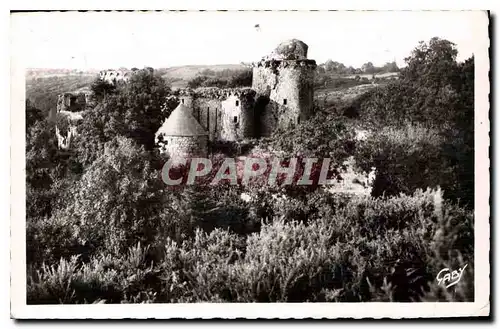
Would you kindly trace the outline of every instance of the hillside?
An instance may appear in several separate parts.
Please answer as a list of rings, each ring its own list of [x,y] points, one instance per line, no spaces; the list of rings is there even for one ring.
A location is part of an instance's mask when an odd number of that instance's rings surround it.
[[[85,70],[85,71],[74,69],[52,69],[32,68],[27,69],[25,74],[27,82],[35,80],[42,78],[59,77],[86,77],[90,76],[95,77],[99,72],[99,70]]]
[[[66,92],[72,92],[83,89],[88,89],[93,80],[97,77],[98,71],[88,71],[84,72],[75,70],[49,69],[29,69],[26,74],[26,95],[29,100],[44,112],[47,112],[51,107],[56,105],[57,99],[57,95]],[[215,72],[221,72],[225,70],[243,70],[246,66],[242,64],[223,64],[219,65],[189,65],[158,69],[163,78],[170,84],[173,89],[182,88],[186,87],[189,80],[208,71]],[[315,94],[318,104],[325,106],[330,105],[344,98],[352,98],[376,86],[370,83],[352,87],[343,86],[339,87],[330,86],[317,88]]]
[[[158,70],[163,73],[162,75],[167,81],[171,83],[172,88],[176,89],[178,88],[182,88],[187,86],[187,82],[203,72],[203,71],[208,70],[219,72],[225,70],[244,70],[247,66],[240,64],[220,64],[216,65],[193,65],[179,66],[162,69]]]
[[[39,109],[40,109],[45,116],[48,115],[49,110],[57,105],[57,99],[58,95],[67,92],[73,92],[78,90],[87,89],[95,78],[95,74],[84,73],[80,74],[62,73],[61,72],[57,73],[49,71],[47,72],[38,72],[35,78],[26,78],[26,98]]]

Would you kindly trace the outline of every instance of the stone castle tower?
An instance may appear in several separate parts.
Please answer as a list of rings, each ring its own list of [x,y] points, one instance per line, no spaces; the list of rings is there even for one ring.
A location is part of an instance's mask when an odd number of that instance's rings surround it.
[[[253,65],[253,79],[252,88],[257,94],[255,109],[257,136],[269,136],[275,129],[292,127],[311,116],[313,112],[314,82],[314,74],[316,66],[316,62],[307,58],[308,46],[300,40],[294,39],[280,43],[272,53]]]
[[[175,159],[182,159],[191,156],[207,156],[208,133],[192,115],[190,109],[180,103],[157,132],[155,137],[160,148],[160,152],[168,154]]]
[[[199,142],[200,129],[204,131],[209,141],[237,141],[248,138],[257,138],[270,135],[277,129],[283,129],[292,128],[301,122],[306,120],[313,114],[314,76],[316,61],[307,59],[308,46],[302,41],[293,39],[282,43],[268,56],[253,64],[253,75],[252,88],[232,88],[226,89],[214,88],[183,89],[179,91],[178,100],[180,105],[171,115],[157,133],[156,140],[165,140],[167,144],[160,147],[162,151],[174,156],[182,153],[183,155],[206,152],[206,144]],[[199,123],[196,134],[185,134],[181,140],[176,131],[182,127],[175,127],[186,125],[182,120],[171,120],[179,115],[180,111],[188,112],[190,120]]]

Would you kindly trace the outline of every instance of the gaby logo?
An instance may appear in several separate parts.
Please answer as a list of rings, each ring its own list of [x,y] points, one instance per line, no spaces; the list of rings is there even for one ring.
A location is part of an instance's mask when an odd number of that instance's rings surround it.
[[[222,183],[233,185],[244,185],[255,184],[275,186],[280,185],[331,185],[334,181],[331,177],[336,177],[336,171],[331,168],[331,162],[329,158],[320,160],[316,158],[294,158],[288,159],[248,157],[246,158],[225,158],[214,160],[206,158],[179,159],[167,161],[162,170],[162,178],[165,184],[173,186],[185,184],[190,185],[198,184],[207,185],[216,185]]]
[[[462,268],[458,268],[460,269],[452,271],[448,268],[445,268],[440,271],[436,277],[437,282],[438,280],[438,285],[443,285],[447,288],[451,287],[459,282],[462,276],[464,271],[468,264],[467,264]]]

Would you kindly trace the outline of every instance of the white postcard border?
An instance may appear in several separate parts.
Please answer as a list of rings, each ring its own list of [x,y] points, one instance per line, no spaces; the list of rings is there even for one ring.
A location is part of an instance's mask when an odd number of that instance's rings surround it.
[[[218,304],[208,303],[186,304],[164,304],[62,305],[26,305],[26,278],[25,263],[26,247],[25,224],[25,110],[25,68],[22,61],[22,49],[13,37],[11,43],[11,204],[11,316],[15,318],[59,318],[63,319],[84,318],[116,319],[123,318],[362,318],[456,317],[485,315],[489,314],[490,274],[489,254],[490,248],[490,208],[489,203],[490,191],[489,138],[490,124],[488,115],[490,82],[488,77],[489,61],[488,16],[483,12],[477,15],[476,29],[477,41],[475,45],[475,152],[475,303],[362,303],[311,303],[287,304],[283,303],[263,304],[242,304],[230,303]],[[15,22],[11,21],[11,32],[15,34],[16,28]]]

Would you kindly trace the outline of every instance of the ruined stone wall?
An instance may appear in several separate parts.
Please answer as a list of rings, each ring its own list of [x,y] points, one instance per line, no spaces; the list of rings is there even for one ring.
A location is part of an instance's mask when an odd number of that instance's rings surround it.
[[[83,118],[82,113],[86,110],[88,106],[93,106],[94,101],[90,90],[80,91],[69,92],[58,95],[56,107],[52,108],[49,112],[49,121],[54,122],[56,126],[56,135],[59,148],[63,149],[67,149],[70,147],[71,141],[78,133],[77,127]]]
[[[221,140],[230,141],[236,141],[241,139],[254,137],[254,126],[255,122],[254,115],[254,99],[255,93],[245,93],[237,95],[237,94],[230,95],[227,99],[222,102],[222,130],[220,138]]]
[[[292,127],[300,122],[309,118],[313,111],[313,102],[314,92],[313,83],[316,64],[314,60],[302,59],[304,60],[266,60],[254,64],[252,89],[256,91],[259,97],[264,97],[269,100],[264,109],[261,104],[256,107],[256,113],[260,118],[260,134],[263,136],[268,136],[279,127],[284,128]]]
[[[206,157],[208,153],[208,136],[164,136],[164,141],[160,147],[160,152],[168,154],[171,158],[179,160],[183,158],[200,157]]]
[[[100,79],[112,84],[113,84],[119,81],[128,82],[130,78],[133,73],[133,71],[125,70],[102,70],[104,71],[100,71],[99,76]]]
[[[65,111],[74,112],[80,112],[85,110],[88,100],[90,97],[89,93],[66,93],[58,95],[57,106],[57,112]]]
[[[58,146],[59,148],[67,150],[71,145],[71,143],[74,137],[78,135],[77,126],[74,126],[72,124],[66,132],[62,131],[56,126],[56,135],[58,142]]]
[[[199,98],[195,98],[193,101],[193,115],[201,125],[209,134],[209,139],[213,141],[214,140],[219,138],[222,127],[221,126],[221,101],[218,99],[212,99],[204,97]]]
[[[229,88],[225,89],[217,88],[199,88],[194,90],[188,89],[179,90],[179,102],[192,109],[192,113],[195,118],[208,132],[210,141],[218,140],[233,141],[254,136],[254,109],[255,91],[249,88]]]
[[[315,70],[307,69],[302,70],[300,81],[299,94],[299,99],[300,117],[300,121],[309,119],[314,113],[314,86]]]
[[[194,110],[193,106],[193,102],[194,94],[182,93],[178,96],[179,100],[179,104],[180,103],[193,110]],[[192,115],[196,117],[194,111],[193,111]]]
[[[56,135],[58,142],[58,147],[62,149],[69,149],[69,148],[74,137],[78,135],[78,127],[83,118],[81,113],[77,113],[73,112],[63,111],[56,114],[57,117],[55,126],[56,130]]]

